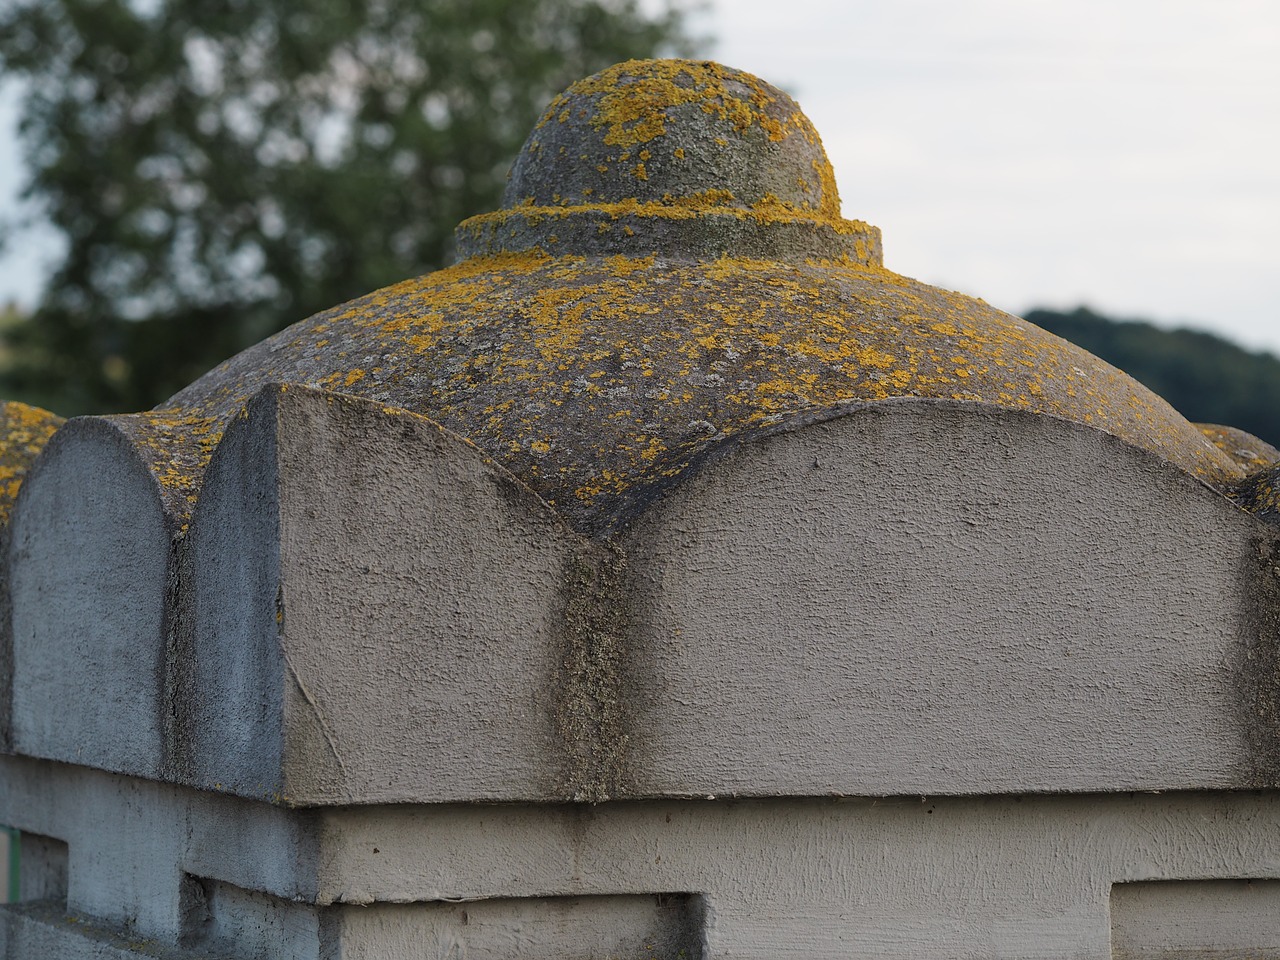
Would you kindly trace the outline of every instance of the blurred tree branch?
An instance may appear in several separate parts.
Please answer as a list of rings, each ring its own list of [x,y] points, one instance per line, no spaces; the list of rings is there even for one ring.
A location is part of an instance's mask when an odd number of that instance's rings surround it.
[[[656,13],[645,13],[636,0],[0,0],[0,64],[4,76],[21,78],[25,95],[19,130],[31,175],[26,195],[41,205],[68,247],[33,315],[3,330],[7,349],[0,391],[68,414],[141,409],[160,401],[229,355],[294,321],[381,286],[437,268],[450,257],[452,228],[463,218],[495,207],[509,163],[545,103],[568,83],[621,59],[691,51],[683,13],[672,1]]]

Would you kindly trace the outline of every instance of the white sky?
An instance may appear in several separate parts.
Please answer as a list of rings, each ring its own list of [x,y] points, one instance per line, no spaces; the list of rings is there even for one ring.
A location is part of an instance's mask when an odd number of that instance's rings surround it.
[[[694,25],[719,38],[711,55],[781,86],[796,96],[823,136],[841,188],[845,214],[882,227],[888,268],[984,298],[1003,309],[1089,304],[1102,312],[1212,329],[1245,344],[1280,352],[1280,3],[1268,0],[787,0],[718,0]],[[47,232],[24,238],[0,255],[0,298],[32,302],[55,244]],[[10,212],[21,173],[12,137],[12,96],[0,98],[0,214]]]
[[[1247,345],[1280,351],[1280,3],[1262,0],[718,0],[708,25],[719,37],[713,56],[783,87],[795,96],[822,134],[836,171],[846,216],[875,223],[884,233],[886,267],[980,297],[1006,310],[1087,304],[1103,312],[1211,329]]]

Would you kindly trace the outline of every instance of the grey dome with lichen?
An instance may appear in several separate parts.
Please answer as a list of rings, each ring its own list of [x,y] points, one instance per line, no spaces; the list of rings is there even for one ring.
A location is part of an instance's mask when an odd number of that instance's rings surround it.
[[[309,318],[233,358],[149,414],[112,418],[145,455],[180,519],[189,509],[224,424],[266,383],[300,383],[424,415],[468,439],[545,499],[579,530],[607,535],[717,453],[766,433],[842,415],[858,405],[911,397],[983,404],[1074,420],[1146,449],[1226,493],[1247,470],[1142,385],[1068,342],[979,301],[894,274],[882,268],[878,229],[841,218],[831,170],[812,127],[789,98],[748,74],[701,61],[626,62],[573,86],[547,113],[515,169],[507,208],[466,221],[457,231],[464,260],[454,267],[388,287]]]
[[[789,95],[751,75],[712,63],[671,60],[646,63],[642,70],[626,62],[573,85],[551,103],[526,142],[513,167],[502,206],[575,206],[628,201],[671,204],[699,197],[712,199],[715,205],[751,209],[770,206],[815,216],[838,217],[839,205],[833,174],[816,130]]]

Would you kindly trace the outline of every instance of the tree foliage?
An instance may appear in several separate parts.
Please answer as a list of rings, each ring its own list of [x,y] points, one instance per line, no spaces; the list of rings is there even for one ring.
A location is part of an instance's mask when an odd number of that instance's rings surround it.
[[[1073,342],[1128,373],[1168,401],[1190,421],[1231,425],[1280,447],[1280,359],[1269,353],[1250,352],[1212,334],[1184,329],[1165,331],[1145,322],[1112,320],[1082,307],[1067,313],[1041,309],[1030,310],[1025,319]]]
[[[389,283],[439,267],[448,259],[455,223],[495,206],[508,165],[544,104],[569,82],[619,60],[687,49],[681,12],[674,5],[647,15],[635,0],[0,0],[0,65],[25,91],[20,130],[31,172],[29,191],[67,241],[67,249],[31,319],[6,333],[12,352],[2,388],[65,413],[141,409],[161,400],[220,360],[288,323]]]

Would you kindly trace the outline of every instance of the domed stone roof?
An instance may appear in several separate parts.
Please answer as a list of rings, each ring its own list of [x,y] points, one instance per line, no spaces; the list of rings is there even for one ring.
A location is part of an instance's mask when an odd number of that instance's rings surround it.
[[[910,397],[993,405],[1077,421],[1146,449],[1220,489],[1245,476],[1243,464],[1137,382],[1083,350],[973,298],[929,286],[884,269],[878,229],[841,218],[834,180],[817,134],[789,96],[751,75],[709,62],[672,60],[625,62],[574,85],[548,108],[515,164],[503,208],[458,227],[458,265],[383,289],[311,317],[226,362],[151,413],[113,419],[149,457],[176,513],[187,509],[224,423],[265,383],[301,383],[425,415],[467,438],[551,503],[579,529],[600,533],[616,528],[699,461],[762,432],[839,415],[854,406]]]
[[[35,459],[59,427],[64,423],[64,419],[46,410],[17,402],[2,402],[0,406],[0,525],[6,524],[22,482]]]
[[[1243,430],[1225,425],[1199,423],[1195,425],[1205,437],[1247,472],[1257,471],[1280,461],[1280,450]]]

